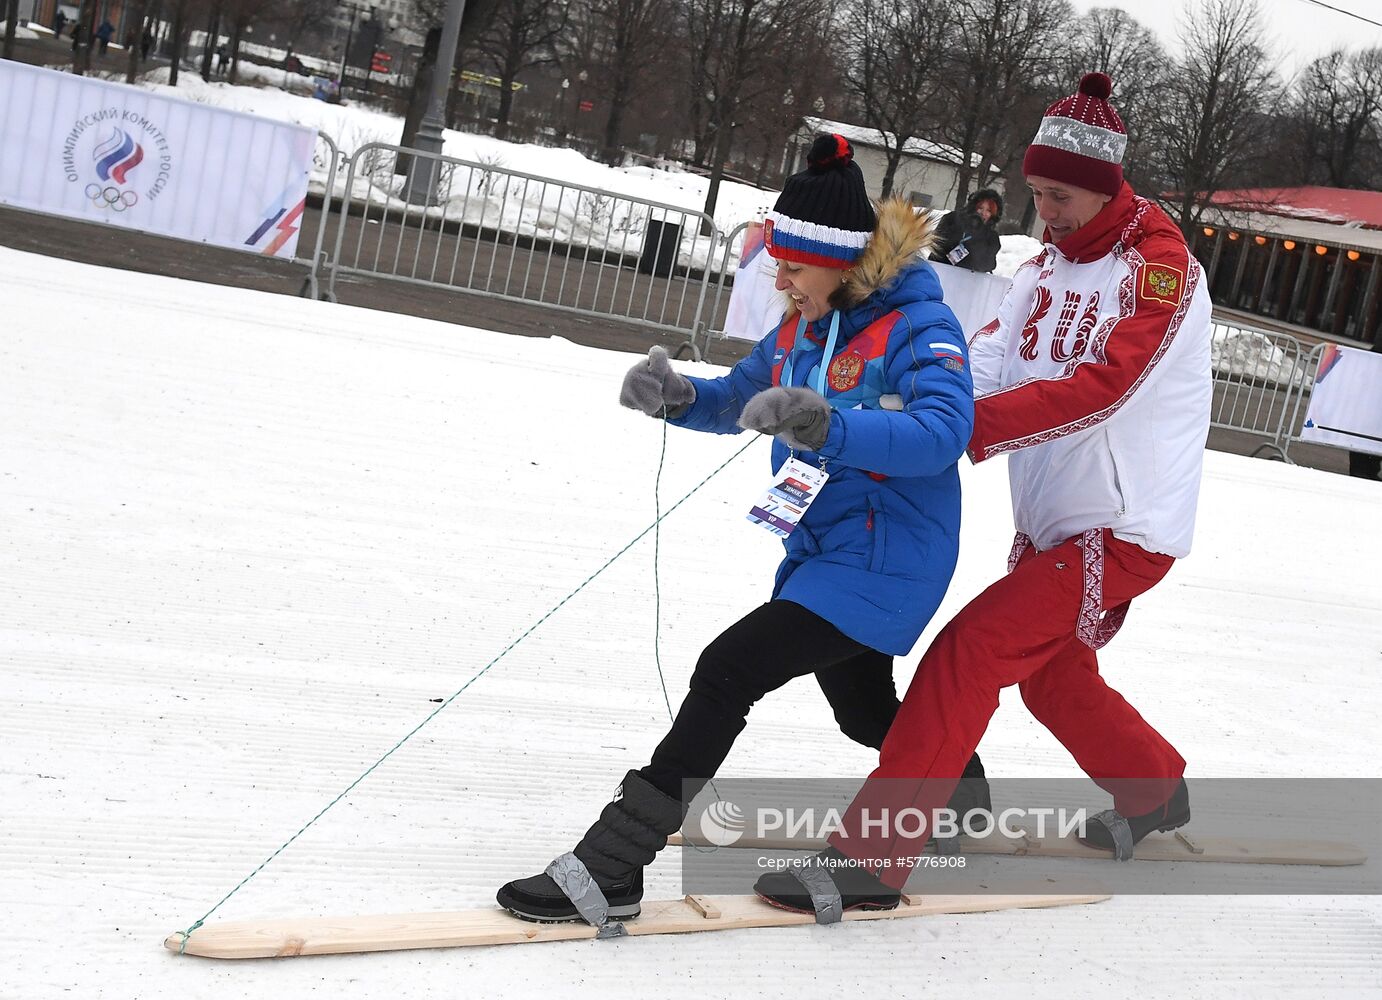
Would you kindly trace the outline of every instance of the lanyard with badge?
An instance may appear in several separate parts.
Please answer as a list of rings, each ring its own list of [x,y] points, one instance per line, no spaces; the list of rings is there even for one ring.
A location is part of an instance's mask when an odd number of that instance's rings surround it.
[[[769,487],[747,515],[747,519],[785,539],[793,532],[830,477],[825,470],[826,460],[822,457],[817,468],[803,462],[792,453],[778,472],[775,483]],[[825,396],[827,372],[838,337],[840,312],[836,310],[832,318],[826,343],[818,369],[815,389],[821,396]],[[803,315],[799,320],[790,361],[794,359],[805,333],[807,322]]]

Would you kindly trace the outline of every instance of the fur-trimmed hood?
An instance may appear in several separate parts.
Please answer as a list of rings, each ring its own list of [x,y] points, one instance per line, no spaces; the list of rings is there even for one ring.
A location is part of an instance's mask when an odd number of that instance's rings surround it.
[[[848,269],[844,277],[844,308],[849,309],[861,304],[878,292],[887,290],[908,265],[923,259],[921,255],[929,249],[934,239],[934,225],[925,211],[919,212],[908,202],[900,198],[890,198],[876,205],[877,223],[862,257]]]

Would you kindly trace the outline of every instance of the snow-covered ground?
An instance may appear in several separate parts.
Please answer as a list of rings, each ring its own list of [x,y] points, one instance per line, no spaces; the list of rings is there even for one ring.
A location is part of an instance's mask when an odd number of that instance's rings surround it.
[[[0,489],[4,761],[0,769],[0,915],[6,941],[0,997],[662,997],[1285,997],[1382,997],[1382,903],[1371,897],[1126,897],[1083,908],[659,938],[232,964],[174,956],[160,942],[204,913],[387,749],[652,520],[662,426],[616,405],[617,382],[632,356],[334,305],[98,268],[0,249]],[[219,910],[213,919],[488,907],[500,882],[538,870],[579,836],[627,768],[643,763],[667,723],[654,663],[652,546],[645,539],[506,657]],[[1300,468],[1209,453],[1195,553],[1143,600],[1104,657],[1106,673],[1187,755],[1191,776],[1377,776],[1376,725],[1382,710],[1382,549],[1376,485]],[[675,704],[703,643],[766,596],[779,544],[742,516],[767,477],[768,445],[760,440],[667,520],[661,538],[662,658]],[[725,775],[865,774],[872,755],[842,738],[814,684],[797,682],[758,705]],[[963,558],[940,621],[1001,572],[1011,533],[1003,461],[966,468]],[[1011,696],[1005,698],[982,747],[990,772],[1006,776],[1073,776],[1073,763]],[[671,430],[662,487],[663,510],[746,442]],[[650,896],[677,894],[679,863],[671,851],[650,870]],[[898,660],[903,684],[916,659]]]

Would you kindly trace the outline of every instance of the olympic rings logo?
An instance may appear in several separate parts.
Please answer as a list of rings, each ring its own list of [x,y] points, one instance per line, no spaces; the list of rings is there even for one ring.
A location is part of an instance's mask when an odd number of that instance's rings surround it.
[[[85,194],[97,208],[107,208],[117,212],[122,212],[135,206],[138,202],[138,195],[132,191],[120,191],[114,184],[103,187],[94,183],[86,185]]]

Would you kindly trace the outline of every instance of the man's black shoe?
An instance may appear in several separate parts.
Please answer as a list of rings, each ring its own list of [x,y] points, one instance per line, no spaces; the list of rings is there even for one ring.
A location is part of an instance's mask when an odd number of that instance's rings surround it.
[[[1138,816],[1124,817],[1114,810],[1106,810],[1089,819],[1085,826],[1085,834],[1078,839],[1087,846],[1112,851],[1116,860],[1131,860],[1133,846],[1154,831],[1169,831],[1185,825],[1191,819],[1186,782],[1182,778],[1170,799],[1160,807]]]
[[[841,899],[841,910],[888,910],[897,907],[900,901],[899,891],[886,886],[872,872],[832,847],[804,863],[828,875]],[[810,893],[801,880],[789,870],[762,875],[755,884],[755,892],[766,902],[781,909],[813,914],[816,910]]]

